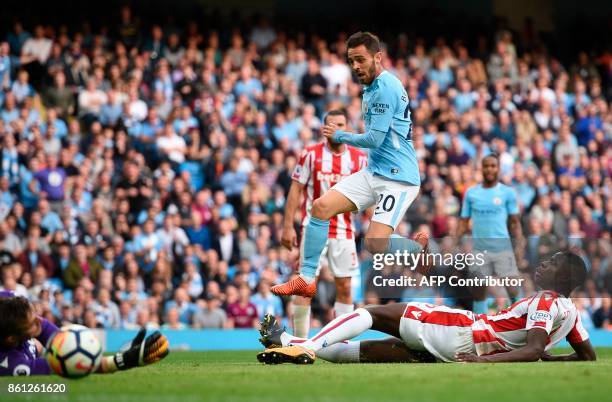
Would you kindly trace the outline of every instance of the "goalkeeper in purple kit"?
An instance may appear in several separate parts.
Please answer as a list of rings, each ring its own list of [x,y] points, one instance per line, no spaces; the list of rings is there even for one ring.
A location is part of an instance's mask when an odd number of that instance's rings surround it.
[[[0,292],[0,376],[50,375],[51,371],[46,359],[42,357],[43,347],[58,329],[54,324],[36,314],[33,306],[26,298],[14,295],[10,292]],[[97,372],[102,373],[109,373],[154,363],[166,357],[169,352],[169,344],[167,338],[157,331],[145,338],[146,331],[143,327],[130,343],[126,351],[117,353],[103,358]]]

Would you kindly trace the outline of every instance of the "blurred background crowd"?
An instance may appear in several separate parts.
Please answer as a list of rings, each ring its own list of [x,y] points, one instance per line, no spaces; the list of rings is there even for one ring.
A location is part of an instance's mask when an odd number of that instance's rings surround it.
[[[324,111],[345,107],[351,130],[362,133],[360,86],[354,80],[345,60],[346,31],[327,37],[305,32],[286,33],[264,17],[241,29],[211,29],[196,22],[176,24],[144,20],[126,5],[111,24],[93,29],[89,22],[74,30],[61,25],[12,23],[0,44],[0,249],[6,251],[1,277],[3,289],[28,296],[48,319],[106,328],[252,328],[266,312],[286,319],[292,315],[292,303],[272,295],[268,289],[294,273],[297,254],[280,247],[283,210],[297,156],[305,147],[319,141]],[[419,155],[423,190],[398,229],[403,236],[423,229],[438,239],[455,234],[463,193],[480,179],[480,158],[493,151],[500,155],[501,181],[516,188],[527,245],[526,260],[518,262],[525,278],[530,278],[534,265],[562,243],[582,248],[590,266],[589,280],[577,299],[586,328],[610,326],[612,281],[610,258],[610,230],[612,223],[611,153],[612,125],[612,54],[584,49],[565,62],[552,55],[529,23],[522,32],[497,27],[474,42],[461,37],[427,39],[397,32],[381,36],[385,43],[384,66],[406,86],[412,112],[414,145]],[[333,277],[324,268],[313,307],[315,326],[331,318],[334,296]],[[357,304],[386,302],[375,292],[355,284]],[[369,211],[356,217],[357,242],[368,226]]]

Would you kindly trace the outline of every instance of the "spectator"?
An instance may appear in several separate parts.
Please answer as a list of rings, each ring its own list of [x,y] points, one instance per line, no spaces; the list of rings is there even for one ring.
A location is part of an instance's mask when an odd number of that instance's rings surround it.
[[[256,306],[251,302],[249,300],[251,293],[250,289],[246,283],[240,286],[238,293],[238,300],[227,305],[228,326],[232,328],[256,328],[258,325],[258,315]]]
[[[6,221],[0,221],[0,250],[8,251],[10,253],[14,256],[16,256],[20,254],[23,248],[23,245],[21,239],[14,232],[9,226]]]
[[[11,87],[11,91],[14,95],[17,103],[22,104],[25,102],[26,98],[34,96],[34,90],[29,82],[29,73],[25,70],[20,70],[17,75],[17,79],[13,83]]]
[[[261,280],[258,287],[258,292],[251,297],[251,302],[256,306],[260,321],[267,314],[271,314],[279,319],[282,317],[283,309],[281,299],[270,292],[270,285],[265,280]]]
[[[99,262],[92,258],[88,257],[86,246],[83,244],[78,244],[75,248],[75,253],[64,273],[63,278],[65,286],[70,289],[73,289],[82,278],[88,278],[95,282],[96,282],[100,271],[103,269]]]
[[[321,116],[323,109],[324,97],[327,91],[327,81],[320,71],[319,63],[312,57],[308,62],[308,68],[306,73],[302,78],[300,86],[302,95],[303,95],[305,102],[310,103],[315,107],[317,115]]]
[[[188,262],[185,266],[185,271],[183,274],[182,282],[186,284],[188,294],[192,299],[196,299],[202,294],[203,290],[203,279],[198,271],[197,267],[194,263]]]
[[[156,145],[162,156],[171,162],[177,164],[179,164],[185,161],[186,148],[186,144],[184,139],[175,133],[173,127],[168,123],[163,130],[163,135],[157,138]]]
[[[58,166],[58,159],[56,154],[47,154],[47,167],[35,173],[35,177],[40,184],[40,191],[44,194],[51,204],[54,210],[58,210],[65,197],[65,187],[67,176],[65,170],[61,167]]]
[[[46,271],[47,277],[54,277],[54,265],[52,260],[48,254],[39,249],[39,239],[33,236],[28,237],[24,251],[19,255],[18,260],[22,267],[24,272],[34,272],[35,267],[42,266]]]
[[[97,119],[100,115],[103,105],[107,103],[108,99],[107,95],[102,90],[98,89],[96,80],[92,77],[87,83],[86,89],[79,93],[78,99],[79,113],[86,121],[90,123],[95,119]]]
[[[232,265],[236,264],[240,259],[240,251],[237,237],[236,237],[231,229],[232,222],[228,219],[222,219],[219,224],[219,232],[216,238],[213,242],[213,249],[215,250],[222,260]]]
[[[193,318],[193,314],[196,312],[196,307],[190,300],[188,292],[182,288],[176,288],[174,295],[174,299],[167,302],[165,306],[165,310],[168,315],[171,310],[175,310],[177,315],[178,321],[185,325],[189,325]]]
[[[109,328],[118,329],[120,324],[120,316],[119,309],[115,303],[111,299],[111,294],[109,290],[103,288],[98,291],[98,296],[96,301],[93,305],[92,309],[95,315],[97,322],[104,328]]]
[[[185,322],[180,321],[180,314],[177,308],[169,308],[166,312],[165,323],[161,327],[162,330],[183,330],[188,328]]]
[[[54,86],[49,87],[44,94],[44,100],[47,107],[52,108],[56,108],[60,117],[64,119],[73,114],[75,109],[74,94],[72,90],[66,86],[66,77],[63,71],[57,71],[54,76]]]
[[[213,296],[208,296],[206,300],[202,300],[201,304],[194,317],[193,328],[212,329],[219,329],[226,328],[228,324],[227,315],[224,310],[220,307],[220,303],[219,299]]]

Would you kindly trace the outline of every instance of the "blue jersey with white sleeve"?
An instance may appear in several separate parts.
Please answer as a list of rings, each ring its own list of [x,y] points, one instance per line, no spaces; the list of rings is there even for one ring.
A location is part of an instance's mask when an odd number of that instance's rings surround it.
[[[336,131],[333,137],[334,141],[356,146],[370,148],[368,164],[367,168],[373,173],[395,181],[398,181],[417,186],[421,184],[417,158],[412,139],[412,125],[410,117],[409,102],[406,91],[399,79],[387,71],[382,71],[369,86],[364,87],[362,106],[366,130],[364,134],[354,134],[340,131]]]

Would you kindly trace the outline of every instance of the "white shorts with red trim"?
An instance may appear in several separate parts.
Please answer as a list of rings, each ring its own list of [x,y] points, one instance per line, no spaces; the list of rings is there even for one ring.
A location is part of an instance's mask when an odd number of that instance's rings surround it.
[[[474,314],[470,311],[455,309],[444,306],[438,306],[426,303],[409,302],[401,319],[399,331],[401,338],[408,347],[415,350],[426,350],[436,357],[439,361],[450,362],[455,361],[455,354],[459,352],[466,353],[475,353],[471,327],[474,321]]]

